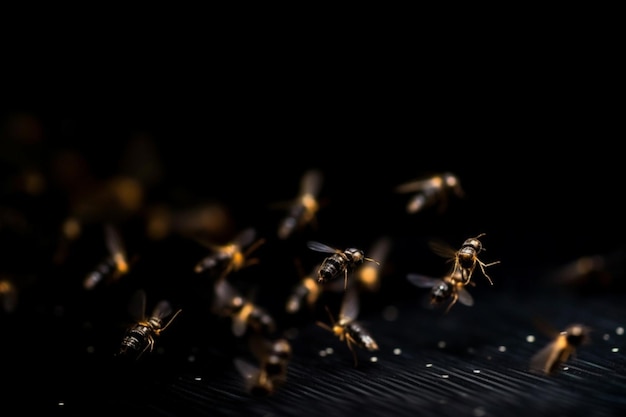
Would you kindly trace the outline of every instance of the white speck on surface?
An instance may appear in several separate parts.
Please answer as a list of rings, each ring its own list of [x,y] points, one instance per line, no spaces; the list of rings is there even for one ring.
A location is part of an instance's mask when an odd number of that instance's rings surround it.
[[[619,348],[615,347],[611,349],[611,352],[615,353],[619,352]]]
[[[624,327],[618,326],[620,327],[617,327],[615,331],[617,335],[623,335],[624,333]]]
[[[403,351],[399,348],[395,348],[393,351],[394,354],[396,355],[400,355],[402,352]]]
[[[608,341],[610,339],[610,335],[607,333],[605,333],[602,337],[602,338],[604,341]]]
[[[534,340],[536,340],[534,335],[528,335],[526,336],[526,340],[528,343],[532,343],[536,341]]]
[[[371,357],[370,358],[370,362],[376,362],[378,361],[378,357],[374,356],[373,356]]]
[[[507,350],[505,346],[502,345],[498,347],[498,351],[501,352],[505,352]]]
[[[428,368],[432,367],[434,365],[431,363],[427,363],[425,366]]]
[[[334,353],[334,349],[331,347],[327,347],[325,350],[328,355],[330,355]]]
[[[446,342],[444,341],[439,341],[437,345],[440,348],[445,348],[446,344]]]
[[[448,379],[449,377],[449,375],[447,374],[442,374],[441,377],[445,379]]]
[[[477,374],[481,372],[480,370],[476,369],[472,371],[474,372],[473,373]]]
[[[486,415],[486,410],[482,407],[478,407],[473,410],[473,415],[476,417],[482,417]]]

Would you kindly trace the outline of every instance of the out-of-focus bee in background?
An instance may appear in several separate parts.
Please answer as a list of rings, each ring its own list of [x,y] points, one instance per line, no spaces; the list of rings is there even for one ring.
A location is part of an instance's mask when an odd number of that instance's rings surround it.
[[[276,329],[276,324],[273,316],[264,308],[254,303],[251,297],[245,297],[241,295],[237,288],[232,285],[227,279],[216,280],[214,287],[214,298],[212,308],[214,314],[223,317],[229,317],[232,321],[232,333],[237,337],[243,337],[250,328],[253,334],[269,335],[274,333]]]
[[[381,266],[383,265],[389,254],[392,246],[392,239],[386,236],[384,236],[377,239],[373,244],[367,253],[377,262],[372,262],[364,263],[355,270],[353,275],[355,282],[362,291],[375,292],[379,290],[381,282]]]
[[[104,236],[108,254],[105,259],[96,266],[94,270],[87,274],[83,282],[84,288],[88,290],[92,289],[101,282],[107,280],[111,282],[118,279],[129,272],[129,263],[122,237],[118,229],[110,223],[104,224]]]
[[[301,311],[305,306],[310,309],[315,305],[324,289],[322,285],[317,280],[317,272],[321,264],[317,264],[309,274],[303,274],[303,276],[293,288],[286,301],[285,308],[286,312],[290,314],[295,314]]]
[[[150,316],[146,316],[146,294],[144,290],[138,290],[134,294],[129,305],[129,312],[136,322],[126,330],[118,355],[126,357],[132,357],[139,359],[146,350],[152,351],[155,345],[156,339],[172,322],[182,310],[178,310],[172,315],[173,310],[170,303],[166,300],[159,301],[155,306]],[[169,321],[163,322],[166,317],[170,317]]]
[[[413,214],[433,205],[439,204],[439,211],[443,212],[447,207],[449,195],[453,194],[462,199],[465,193],[461,187],[459,179],[453,174],[448,172],[447,172],[408,182],[395,187],[395,191],[399,193],[416,193],[410,198],[406,208],[407,212]]]
[[[321,327],[331,332],[338,337],[340,341],[345,342],[353,355],[355,368],[358,364],[357,354],[355,348],[361,348],[371,352],[376,351],[380,348],[377,343],[371,335],[360,323],[356,321],[360,308],[360,302],[357,287],[351,286],[344,292],[339,314],[337,319],[328,311],[331,321],[331,325],[318,321],[317,324]]]
[[[250,350],[257,360],[256,365],[240,357],[234,359],[235,366],[239,373],[244,377],[248,391],[254,395],[271,395],[281,386],[286,382],[289,363],[292,356],[292,347],[288,340],[284,338],[271,338],[255,335],[249,339]]]
[[[430,241],[429,244],[434,253],[446,258],[451,262],[454,262],[454,266],[450,275],[454,275],[454,271],[461,270],[461,276],[464,286],[471,280],[476,265],[479,266],[483,274],[493,286],[493,282],[486,272],[484,268],[500,263],[500,261],[496,261],[486,264],[477,257],[482,251],[486,250],[479,239],[486,234],[481,232],[478,236],[466,239],[463,243],[460,249],[456,250],[447,244],[440,241]]]
[[[424,275],[413,273],[407,275],[408,281],[414,285],[421,288],[430,288],[430,305],[435,306],[440,306],[445,302],[450,301],[444,313],[448,313],[452,306],[458,301],[462,304],[470,307],[474,305],[474,300],[471,294],[466,290],[466,285],[474,285],[472,281],[466,284],[462,277],[461,271],[457,269],[450,274],[441,278],[436,278]]]
[[[305,172],[301,178],[298,196],[291,203],[287,214],[280,223],[277,232],[279,238],[284,240],[289,238],[295,232],[301,230],[308,225],[314,224],[320,205],[317,198],[321,188],[323,180],[323,176],[322,172],[316,169],[312,169]]]
[[[309,249],[320,252],[331,253],[332,255],[324,259],[319,268],[317,274],[317,279],[319,283],[324,284],[337,278],[342,274],[344,275],[344,289],[348,288],[348,274],[361,265],[366,261],[372,262],[377,264],[381,264],[372,258],[366,257],[363,250],[355,248],[348,248],[344,250],[339,250],[322,243],[314,241],[308,241],[307,245]]]
[[[7,313],[12,313],[16,309],[18,301],[18,291],[17,287],[15,283],[12,279],[7,276],[0,276],[0,304],[2,305],[2,309]]]
[[[530,362],[530,368],[531,372],[552,375],[559,371],[563,365],[575,355],[579,347],[590,342],[590,328],[582,324],[573,324],[566,327],[566,329],[560,332],[550,329],[552,341],[532,356]]]
[[[258,238],[255,242],[256,234],[255,228],[247,228],[240,232],[230,243],[223,245],[215,245],[209,244],[212,253],[200,260],[196,265],[194,269],[195,273],[201,273],[207,271],[218,274],[219,279],[223,279],[230,274],[258,262],[257,258],[249,258],[250,254],[266,241]]]

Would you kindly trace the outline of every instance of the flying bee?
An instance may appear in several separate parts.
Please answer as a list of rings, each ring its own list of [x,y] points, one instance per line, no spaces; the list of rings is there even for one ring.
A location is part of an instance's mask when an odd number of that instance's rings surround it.
[[[256,334],[270,334],[274,332],[276,328],[275,320],[271,314],[264,308],[256,304],[249,298],[242,296],[236,288],[225,279],[215,281],[214,288],[214,295],[213,312],[219,316],[230,317],[232,321],[232,333],[237,337],[242,337],[249,328]]]
[[[310,241],[306,244],[311,250],[327,253],[332,253],[332,255],[324,259],[317,271],[317,277],[318,283],[325,283],[339,277],[340,274],[344,273],[344,289],[347,289],[348,279],[348,272],[353,270],[364,263],[364,261],[369,261],[380,265],[379,262],[371,258],[365,256],[364,251],[356,248],[348,248],[344,251],[336,249],[319,242],[314,241]]]
[[[447,207],[449,194],[454,194],[461,199],[464,195],[464,191],[461,187],[459,179],[452,173],[447,172],[402,184],[396,187],[395,191],[399,193],[407,193],[412,192],[417,193],[408,201],[406,209],[408,213],[416,213],[425,208],[433,205],[439,202],[439,210],[442,211]]]
[[[0,303],[4,311],[8,313],[12,313],[16,309],[18,301],[18,289],[12,278],[0,276]]]
[[[553,340],[531,357],[530,364],[530,371],[537,373],[542,373],[548,375],[552,375],[559,371],[560,367],[572,357],[573,357],[580,346],[589,342],[590,338],[590,328],[581,324],[571,324],[564,330],[560,332],[553,331]]]
[[[391,238],[384,236],[375,241],[368,253],[378,262],[372,262],[362,265],[356,269],[355,274],[356,281],[360,288],[370,292],[375,292],[379,290],[381,278],[381,264],[387,257],[391,248]]]
[[[194,269],[196,273],[200,273],[204,271],[218,271],[221,280],[231,273],[258,262],[258,259],[252,259],[248,256],[266,240],[262,239],[255,240],[257,231],[253,228],[247,228],[236,235],[233,241],[224,245],[209,245],[213,252],[199,261],[196,265]]]
[[[314,223],[316,214],[319,209],[319,203],[317,199],[323,180],[323,176],[320,170],[312,169],[305,172],[302,177],[300,183],[300,189],[297,198],[292,202],[287,215],[281,222],[278,229],[278,237],[281,239],[286,239],[292,235],[296,230],[300,230],[307,225]]]
[[[169,301],[162,300],[156,304],[150,316],[145,316],[146,308],[146,295],[144,290],[138,290],[134,294],[129,305],[129,310],[136,322],[126,330],[125,334],[122,340],[120,349],[118,354],[124,356],[131,355],[138,359],[147,350],[152,351],[154,347],[156,339],[172,322],[182,310],[179,309],[174,315]],[[164,323],[163,319],[172,316],[168,321]]]
[[[463,279],[461,271],[457,269],[450,274],[442,278],[435,278],[419,274],[412,273],[407,275],[408,281],[417,287],[426,288],[431,288],[430,295],[430,301],[431,305],[436,306],[442,305],[445,301],[450,301],[445,311],[446,314],[458,300],[461,304],[472,307],[474,300],[471,294],[466,290],[466,284]],[[473,285],[475,283],[471,282],[469,284]]]
[[[317,324],[321,327],[330,331],[342,341],[346,343],[353,355],[355,368],[358,363],[355,347],[365,349],[371,352],[379,350],[379,346],[368,331],[356,320],[358,316],[360,305],[357,287],[350,286],[344,293],[338,318],[336,321],[328,309],[327,310],[331,321],[331,325],[318,321]]]
[[[273,393],[276,389],[285,383],[287,376],[288,366],[292,356],[292,347],[288,340],[284,338],[272,339],[261,337],[257,336],[250,339],[250,349],[257,359],[258,364],[253,364],[241,358],[235,358],[234,362],[237,369],[245,379],[249,390],[253,394],[269,395]]]
[[[323,288],[321,284],[317,282],[316,274],[321,264],[317,264],[313,269],[311,273],[303,276],[297,284],[293,288],[291,293],[288,297],[286,303],[285,308],[288,313],[294,314],[302,310],[302,307],[305,305],[310,308],[314,306],[323,291]]]
[[[129,263],[127,259],[126,251],[119,231],[113,226],[108,223],[104,225],[105,241],[109,254],[102,262],[97,265],[95,269],[86,276],[83,282],[84,288],[88,290],[92,289],[102,281],[106,279],[112,280],[116,280],[129,272]]]
[[[493,286],[493,282],[486,272],[484,268],[500,263],[500,261],[496,261],[486,264],[477,257],[482,251],[486,250],[479,239],[486,234],[482,233],[475,237],[466,239],[459,250],[455,250],[446,244],[438,241],[433,241],[429,242],[431,249],[438,255],[446,258],[454,264],[451,275],[454,275],[454,271],[460,270],[463,284],[464,285],[468,284],[478,264],[483,274]]]

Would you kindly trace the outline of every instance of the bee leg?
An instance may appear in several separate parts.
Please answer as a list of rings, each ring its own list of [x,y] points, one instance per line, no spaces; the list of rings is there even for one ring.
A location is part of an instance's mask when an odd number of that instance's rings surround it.
[[[458,298],[458,294],[454,294],[451,301],[446,309],[444,314],[447,314],[450,310],[453,305],[457,302]]]
[[[354,346],[352,342],[352,339],[348,336],[346,339],[346,341],[347,345],[351,352],[353,356],[354,362],[354,367],[356,368],[358,365],[358,361],[357,354],[354,348]]]
[[[344,290],[348,289],[347,288],[348,282],[348,272],[346,268],[345,272],[344,285]]]

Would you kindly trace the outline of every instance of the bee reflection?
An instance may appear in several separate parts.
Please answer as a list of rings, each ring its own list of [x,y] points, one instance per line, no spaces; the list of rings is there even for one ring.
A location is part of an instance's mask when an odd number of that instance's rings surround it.
[[[564,330],[560,332],[552,332],[553,340],[531,357],[530,364],[530,371],[537,373],[542,373],[548,375],[552,375],[559,371],[560,367],[572,357],[573,357],[580,346],[589,342],[590,327],[580,324],[571,324]]]
[[[150,316],[145,316],[146,308],[146,295],[144,290],[138,290],[134,294],[129,305],[129,310],[136,323],[128,328],[122,340],[120,349],[117,355],[124,356],[131,356],[137,359],[147,350],[152,351],[154,347],[156,339],[172,322],[182,310],[178,310],[173,316],[171,306],[169,302],[165,300],[158,302],[155,306]],[[164,323],[163,319],[172,316],[168,321]]]
[[[358,316],[360,306],[357,287],[351,286],[345,291],[337,321],[335,320],[329,310],[331,325],[328,325],[322,322],[316,322],[319,326],[328,330],[338,337],[341,341],[346,343],[353,355],[355,368],[358,363],[355,347],[365,349],[369,351],[376,351],[380,348],[377,343],[366,329],[356,320]]]
[[[405,183],[396,187],[395,191],[399,193],[407,193],[411,192],[415,193],[408,203],[406,208],[407,212],[413,214],[437,203],[439,204],[439,210],[443,211],[447,206],[449,194],[454,194],[461,199],[465,195],[460,185],[459,179],[452,173],[447,172],[429,177]]]

